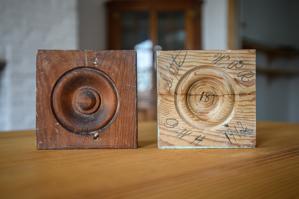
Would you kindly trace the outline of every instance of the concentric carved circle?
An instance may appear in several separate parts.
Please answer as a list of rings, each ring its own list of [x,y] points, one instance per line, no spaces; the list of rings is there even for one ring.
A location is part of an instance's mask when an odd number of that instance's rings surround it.
[[[85,114],[91,114],[95,112],[99,109],[101,102],[101,98],[98,92],[90,87],[83,87],[81,88],[80,88],[75,91],[72,103],[73,103],[73,106],[78,113]]]
[[[117,90],[112,80],[103,72],[96,69],[84,67],[80,67],[69,71],[60,77],[56,83],[52,92],[52,108],[56,118],[62,126],[72,132],[79,134],[88,134],[91,132],[102,129],[112,122],[117,112],[119,102]]]
[[[231,79],[225,72],[220,69],[214,68],[207,66],[203,66],[201,67],[197,67],[183,75],[178,83],[176,88],[175,103],[177,111],[181,117],[183,119],[192,126],[196,128],[200,128],[211,127],[216,126],[223,123],[229,119],[234,109],[235,103],[235,94]]]

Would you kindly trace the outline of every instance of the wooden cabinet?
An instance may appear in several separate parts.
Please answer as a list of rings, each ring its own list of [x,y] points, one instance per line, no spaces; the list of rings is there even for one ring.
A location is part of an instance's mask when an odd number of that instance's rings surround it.
[[[201,32],[200,28],[201,24],[201,0],[187,0],[183,1],[179,0],[113,0],[106,3],[107,8],[108,44],[108,49],[133,49],[135,45],[143,41],[148,40],[152,41],[153,45],[160,45],[165,50],[190,49],[201,49]]]
[[[201,49],[201,5],[202,1],[198,0],[113,0],[107,2],[107,49],[133,49],[137,50],[138,90],[138,100],[139,120],[153,120],[156,116],[156,75],[153,62],[154,56],[154,50],[157,45],[164,50]]]

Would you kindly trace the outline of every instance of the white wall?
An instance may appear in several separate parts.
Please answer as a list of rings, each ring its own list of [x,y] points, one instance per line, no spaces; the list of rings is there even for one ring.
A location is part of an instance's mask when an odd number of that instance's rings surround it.
[[[78,38],[79,44],[79,48],[82,49],[101,50],[106,48],[106,16],[105,3],[108,0],[78,0],[78,23],[79,33]]]
[[[227,0],[205,0],[203,6],[202,11],[203,9],[202,22],[202,35],[203,49],[210,49],[208,50],[217,49],[226,49],[227,47]]]
[[[0,40],[1,56],[6,59],[7,63],[6,67],[1,79],[0,86],[0,130],[35,128],[35,58],[37,49],[73,49],[77,48],[77,5],[76,0],[0,0]]]

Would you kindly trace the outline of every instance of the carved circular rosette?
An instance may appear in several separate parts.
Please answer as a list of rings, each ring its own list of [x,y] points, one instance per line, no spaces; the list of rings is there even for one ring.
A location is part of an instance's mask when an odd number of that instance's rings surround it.
[[[190,125],[196,128],[202,128],[218,126],[228,120],[232,114],[235,106],[236,96],[230,76],[221,69],[208,66],[199,66],[201,67],[196,67],[182,76],[177,85],[175,92],[175,104],[177,111],[182,119]]]
[[[82,135],[88,135],[92,132],[101,130],[111,123],[114,119],[118,110],[119,102],[118,93],[114,83],[105,73],[97,69],[86,67],[78,67],[63,74],[57,81],[52,91],[51,103],[53,112],[58,122],[66,129],[74,133]]]

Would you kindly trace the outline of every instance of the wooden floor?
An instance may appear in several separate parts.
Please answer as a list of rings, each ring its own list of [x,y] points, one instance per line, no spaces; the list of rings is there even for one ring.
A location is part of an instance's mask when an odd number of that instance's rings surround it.
[[[139,125],[139,142],[140,148],[129,150],[68,150],[36,151],[34,131],[0,133],[0,198],[109,198],[252,198],[299,198],[299,124],[273,123],[264,122],[257,125],[257,149],[215,149],[193,150],[158,150],[156,143],[156,128],[155,123],[143,123]]]

